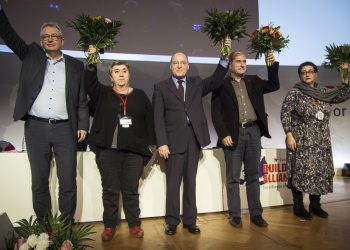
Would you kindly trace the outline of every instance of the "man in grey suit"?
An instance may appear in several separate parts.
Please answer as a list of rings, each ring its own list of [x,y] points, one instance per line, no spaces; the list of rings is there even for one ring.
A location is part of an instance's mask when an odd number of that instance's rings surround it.
[[[191,233],[196,234],[200,233],[200,229],[196,224],[197,211],[196,204],[196,178],[200,149],[210,143],[210,138],[205,114],[203,109],[202,98],[216,88],[219,87],[227,72],[228,61],[222,58],[213,75],[203,80],[199,76],[187,77],[189,66],[187,55],[181,52],[176,52],[171,58],[170,68],[172,75],[170,78],[159,83],[154,86],[153,102],[154,108],[155,129],[158,151],[161,157],[166,160],[166,211],[165,220],[167,225],[165,231],[166,235],[175,235],[177,226],[180,222],[180,186],[182,178],[184,183],[183,198],[183,225]],[[231,48],[231,42],[228,38],[224,43]]]
[[[40,46],[36,43],[27,44],[13,29],[0,5],[0,36],[8,47],[17,55],[22,62],[19,85],[14,113],[14,120],[24,120],[27,151],[32,173],[32,184],[33,206],[35,213],[40,220],[45,221],[48,214],[51,210],[51,199],[49,189],[50,168],[53,152],[57,165],[57,173],[59,181],[59,211],[66,215],[68,222],[72,221],[76,207],[76,153],[77,141],[83,141],[88,129],[89,119],[87,102],[83,82],[83,63],[69,56],[62,54],[61,49],[65,43],[60,27],[55,23],[43,23],[40,34]]]

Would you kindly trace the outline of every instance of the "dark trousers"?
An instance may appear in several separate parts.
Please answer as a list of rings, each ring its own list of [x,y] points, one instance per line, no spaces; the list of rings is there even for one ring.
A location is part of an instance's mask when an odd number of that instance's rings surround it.
[[[180,188],[182,178],[183,180],[183,225],[191,225],[196,223],[197,212],[196,201],[196,178],[200,149],[200,147],[197,141],[193,130],[190,125],[187,130],[188,135],[187,138],[187,148],[185,152],[180,154],[171,154],[166,162],[166,184],[167,188],[166,193],[166,211],[165,220],[167,224],[178,225],[180,222]]]
[[[138,190],[139,186],[139,180],[143,171],[143,156],[127,151],[120,151],[113,149],[100,149],[94,153],[96,153],[96,160],[99,171],[100,171],[103,191],[102,197],[104,209],[103,216],[103,220],[105,227],[109,227],[114,228],[120,222],[119,211],[119,202],[120,192],[122,193],[123,209],[129,226],[138,226],[142,223],[139,218],[140,214],[139,201],[139,194]]]
[[[247,128],[239,128],[239,140],[235,150],[224,149],[226,164],[227,192],[227,196],[229,213],[231,217],[241,217],[240,182],[240,178],[242,163],[244,163],[244,171],[246,183],[246,191],[250,216],[261,215],[262,213],[262,207],[260,201],[260,195],[259,174],[258,169],[261,153],[261,133],[258,124]],[[233,143],[237,143],[234,137],[233,139]]]
[[[51,209],[51,198],[49,188],[49,179],[51,167],[51,161],[54,153],[57,167],[57,173],[59,184],[59,208],[60,212],[68,216],[68,219],[72,220],[74,216],[76,208],[77,189],[76,182],[76,147],[77,143],[76,134],[73,135],[69,122],[65,122],[56,124],[50,124],[45,122],[33,120],[27,120],[25,123],[25,134],[28,158],[30,163],[32,178],[32,183],[33,207],[36,214],[39,219],[44,220]]]

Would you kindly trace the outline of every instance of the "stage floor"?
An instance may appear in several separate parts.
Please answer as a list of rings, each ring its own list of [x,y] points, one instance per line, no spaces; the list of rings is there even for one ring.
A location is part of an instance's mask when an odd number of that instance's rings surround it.
[[[293,215],[291,205],[269,208],[265,208],[263,216],[269,224],[269,228],[259,228],[249,223],[249,215],[245,209],[242,216],[243,224],[243,228],[239,229],[233,228],[228,222],[226,212],[202,214],[198,216],[198,224],[202,231],[200,235],[192,235],[182,228],[181,224],[179,225],[176,236],[168,236],[164,234],[164,218],[143,219],[142,224],[145,234],[143,239],[130,238],[127,223],[123,220],[113,240],[106,243],[101,242],[100,235],[103,229],[102,223],[95,223],[95,231],[97,232],[94,236],[95,241],[93,244],[94,249],[114,250],[115,249],[147,249],[156,250],[160,249],[169,250],[176,249],[207,250],[216,249],[220,250],[229,249],[319,249],[348,249],[350,245],[350,218],[349,214],[350,202],[350,177],[336,177],[334,181],[334,193],[322,197],[322,206],[329,214],[329,219],[323,219],[315,217],[310,221],[302,221]],[[305,205],[308,206],[308,198],[305,198]]]

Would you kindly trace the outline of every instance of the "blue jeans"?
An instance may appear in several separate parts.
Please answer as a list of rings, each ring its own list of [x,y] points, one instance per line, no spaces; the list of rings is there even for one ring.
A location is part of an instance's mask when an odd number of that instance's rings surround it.
[[[239,138],[238,142],[236,142],[233,137],[233,142],[238,144],[235,150],[224,149],[226,164],[227,192],[228,208],[230,217],[240,217],[241,215],[240,186],[240,175],[243,162],[244,166],[244,172],[245,176],[248,205],[250,216],[262,215],[262,209],[260,201],[260,189],[258,168],[261,154],[261,133],[258,124],[247,128],[239,128]]]

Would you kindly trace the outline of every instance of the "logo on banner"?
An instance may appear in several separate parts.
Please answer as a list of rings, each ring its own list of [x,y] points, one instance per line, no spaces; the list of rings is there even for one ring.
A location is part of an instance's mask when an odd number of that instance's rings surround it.
[[[274,162],[270,163],[267,162],[265,156],[263,156],[259,164],[258,170],[259,172],[259,181],[260,185],[271,183],[279,184],[280,183],[286,183],[287,179],[286,170],[286,164],[285,159],[274,159]],[[243,172],[242,170],[243,176],[241,174],[240,184],[242,185],[247,182],[246,181],[246,177],[243,169]]]

